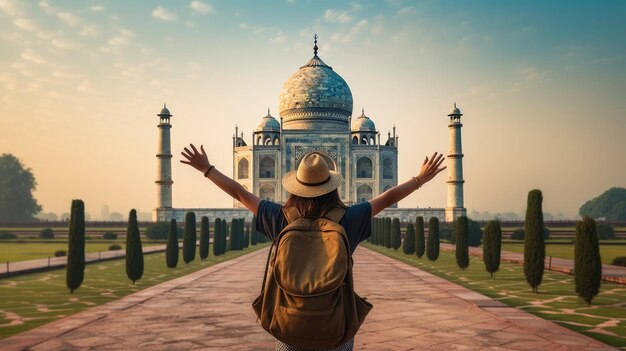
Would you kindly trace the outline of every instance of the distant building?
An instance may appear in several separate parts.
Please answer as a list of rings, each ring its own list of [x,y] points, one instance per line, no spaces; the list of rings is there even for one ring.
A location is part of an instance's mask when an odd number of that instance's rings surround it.
[[[367,201],[398,184],[398,138],[395,125],[392,132],[388,132],[383,143],[374,122],[361,109],[361,115],[353,119],[353,100],[351,91],[344,79],[319,58],[315,44],[314,56],[285,82],[279,96],[279,110],[280,122],[270,114],[269,110],[252,133],[249,144],[236,126],[233,138],[233,178],[245,188],[264,199],[282,203],[287,200],[288,194],[282,187],[281,180],[285,173],[296,169],[303,156],[309,153],[319,153],[331,169],[343,174],[344,182],[338,190],[341,198],[347,205]],[[159,115],[160,142],[158,155],[157,206],[153,213],[153,220],[165,221],[171,218],[182,220],[186,211],[194,211],[199,216],[230,218],[239,217],[251,218],[252,214],[235,200],[233,209],[172,209],[172,192],[170,136],[170,111],[165,106]],[[460,111],[456,107],[450,116],[451,147],[448,159],[450,174],[448,181],[448,208],[408,209],[389,208],[383,215],[397,217],[405,221],[414,221],[417,216],[432,217],[450,221],[464,214],[460,122]]]

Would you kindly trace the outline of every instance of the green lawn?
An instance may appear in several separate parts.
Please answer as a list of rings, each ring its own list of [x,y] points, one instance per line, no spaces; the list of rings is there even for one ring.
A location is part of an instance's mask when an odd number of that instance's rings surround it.
[[[0,241],[0,263],[37,259],[50,257],[54,257],[55,250],[67,250],[68,246],[66,239],[59,239],[43,240],[39,239],[34,242],[30,242],[26,240],[4,240]],[[85,240],[85,251],[88,253],[103,251],[108,251],[109,246],[113,244],[118,244],[125,249],[125,240]],[[161,244],[165,242],[143,241],[144,246],[154,245],[156,242]]]
[[[366,243],[366,247],[398,260],[414,266],[510,305],[517,307],[614,346],[626,348],[626,286],[612,283],[602,282],[601,291],[590,307],[575,295],[573,276],[550,271],[546,271],[538,294],[533,293],[525,280],[522,265],[502,263],[499,270],[492,279],[485,270],[482,258],[470,257],[470,266],[465,270],[461,270],[457,267],[454,252],[442,250],[438,261],[432,262],[424,257],[418,259],[415,255],[404,255],[401,250],[397,251]],[[589,331],[593,328],[600,328],[605,334]]]
[[[53,321],[97,305],[103,304],[149,287],[251,252],[267,246],[266,244],[253,246],[243,251],[231,251],[222,256],[214,257],[211,252],[206,261],[200,261],[197,253],[195,260],[186,265],[183,261],[181,251],[178,267],[174,269],[166,268],[164,253],[144,255],[144,276],[134,285],[126,276],[124,259],[86,265],[84,280],[80,288],[70,295],[65,283],[65,270],[61,269],[0,279],[0,339]]]
[[[626,256],[626,245],[604,245],[600,244],[600,251],[602,263],[606,264],[610,264],[615,257],[622,256]],[[548,245],[546,247],[546,257],[551,256],[559,258],[570,259],[574,259],[574,245]],[[502,251],[507,251],[523,253],[524,251],[524,244],[502,243]]]

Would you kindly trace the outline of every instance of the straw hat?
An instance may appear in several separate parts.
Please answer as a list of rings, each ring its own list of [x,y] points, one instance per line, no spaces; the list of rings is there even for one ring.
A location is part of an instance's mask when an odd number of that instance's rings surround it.
[[[318,153],[311,153],[304,156],[296,171],[291,171],[285,174],[282,180],[283,187],[290,193],[301,197],[310,198],[324,195],[338,188],[343,179],[340,173],[334,171],[330,171],[326,162]]]

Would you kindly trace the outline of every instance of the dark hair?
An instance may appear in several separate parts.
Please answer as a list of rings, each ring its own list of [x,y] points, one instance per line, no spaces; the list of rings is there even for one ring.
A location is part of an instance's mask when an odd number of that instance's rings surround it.
[[[317,197],[309,198],[301,197],[290,193],[287,201],[284,206],[286,208],[291,207],[295,207],[302,217],[306,217],[317,218],[325,216],[328,212],[337,207],[347,208],[340,199],[337,188],[329,193]]]

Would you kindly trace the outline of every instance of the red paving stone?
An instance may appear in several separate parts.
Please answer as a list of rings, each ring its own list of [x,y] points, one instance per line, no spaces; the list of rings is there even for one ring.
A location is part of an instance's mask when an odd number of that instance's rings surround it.
[[[274,350],[275,340],[258,325],[250,304],[259,292],[267,251],[264,249],[144,290],[137,293],[0,341],[0,350],[269,350]],[[359,248],[354,255],[356,290],[374,304],[374,308],[356,337],[355,350],[395,351],[422,350],[618,350],[609,346],[517,309],[507,307],[489,298],[410,266],[364,248]]]

